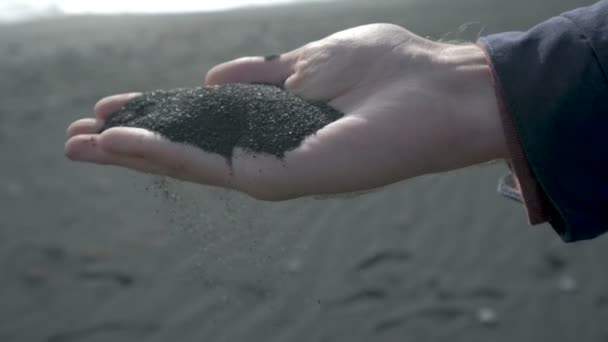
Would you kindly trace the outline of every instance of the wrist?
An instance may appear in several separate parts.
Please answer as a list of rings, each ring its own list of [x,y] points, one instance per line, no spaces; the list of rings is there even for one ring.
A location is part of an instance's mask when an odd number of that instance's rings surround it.
[[[508,151],[494,85],[491,65],[483,48],[474,44],[459,45],[441,44],[440,63],[447,68],[447,79],[444,83],[448,98],[452,98],[458,119],[461,124],[462,134],[466,150],[471,158],[470,163],[476,163],[508,158]]]

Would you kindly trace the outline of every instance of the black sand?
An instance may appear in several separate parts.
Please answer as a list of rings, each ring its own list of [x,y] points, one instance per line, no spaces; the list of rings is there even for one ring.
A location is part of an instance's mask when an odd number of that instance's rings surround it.
[[[132,100],[107,120],[101,131],[117,126],[126,126],[143,128],[159,133],[172,141],[193,145],[206,151],[220,154],[230,161],[235,147],[240,147],[252,152],[267,153],[282,158],[286,152],[298,147],[305,138],[343,115],[326,104],[309,102],[287,91],[275,86],[256,84],[232,84],[212,87],[201,87],[149,92]]]

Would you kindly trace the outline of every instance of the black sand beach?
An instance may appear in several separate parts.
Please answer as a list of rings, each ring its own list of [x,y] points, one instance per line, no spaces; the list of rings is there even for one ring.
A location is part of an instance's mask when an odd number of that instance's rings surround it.
[[[608,257],[608,238],[565,246],[548,226],[528,227],[522,207],[495,194],[496,180],[508,170],[501,164],[484,165],[445,174],[422,177],[354,198],[304,199],[281,203],[262,203],[234,193],[141,175],[122,169],[72,163],[63,157],[64,130],[71,120],[90,114],[97,99],[112,93],[199,86],[207,69],[220,62],[245,55],[269,55],[287,50],[345,28],[373,22],[394,22],[422,35],[449,40],[472,40],[479,34],[527,28],[546,17],[593,1],[416,0],[348,2],[189,15],[67,18],[0,26],[0,331],[0,342],[187,341],[418,341],[608,341],[608,276],[604,262]]]

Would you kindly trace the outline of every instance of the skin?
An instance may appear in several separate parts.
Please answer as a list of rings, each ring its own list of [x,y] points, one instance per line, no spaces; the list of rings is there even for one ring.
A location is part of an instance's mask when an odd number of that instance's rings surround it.
[[[254,155],[236,149],[231,170],[224,158],[190,146],[171,142],[156,134],[142,129],[121,127],[112,128],[100,134],[95,133],[107,117],[138,93],[114,95],[100,100],[95,107],[95,117],[77,120],[67,128],[66,156],[72,160],[108,165],[118,165],[146,173],[159,174],[191,182],[234,189],[264,200],[284,200],[304,196],[369,190],[423,174],[439,172],[508,157],[489,66],[484,51],[476,45],[455,45],[429,41],[398,26],[388,24],[373,24],[345,30],[272,58],[258,57],[244,57],[217,66],[208,71],[205,84],[266,82],[281,85],[307,99],[325,101],[346,115],[342,118],[327,126],[305,140],[301,146],[287,153],[283,161],[268,155]]]

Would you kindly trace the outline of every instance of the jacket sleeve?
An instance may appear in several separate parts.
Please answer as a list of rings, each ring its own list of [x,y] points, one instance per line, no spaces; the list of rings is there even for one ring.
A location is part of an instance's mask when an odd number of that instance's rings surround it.
[[[562,14],[538,25],[526,32],[509,32],[482,37],[478,43],[485,49],[491,64],[504,127],[511,156],[510,162],[517,186],[520,190],[532,224],[549,221],[559,235],[567,242],[594,238],[608,230],[608,0],[604,0],[593,5]]]

